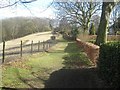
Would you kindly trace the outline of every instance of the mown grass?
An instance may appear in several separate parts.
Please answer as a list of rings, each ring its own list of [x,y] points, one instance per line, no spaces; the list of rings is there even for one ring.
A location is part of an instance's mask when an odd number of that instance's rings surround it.
[[[75,68],[88,67],[92,65],[92,61],[91,63],[90,61],[84,52],[82,48],[81,50],[75,42],[69,42],[67,46],[64,51],[68,53],[68,54],[63,57],[64,59],[65,68]]]
[[[52,73],[62,68],[70,68],[68,69],[75,68],[80,68],[81,66],[85,66],[87,67],[91,65],[90,61],[89,60],[86,56],[84,52],[77,46],[75,42],[69,42],[65,40],[61,39],[59,39],[57,44],[50,49],[49,52],[44,52],[23,58],[23,60],[6,64],[2,65],[3,71],[2,75],[3,79],[2,84],[3,82],[3,87],[21,88],[44,88],[45,83],[49,78],[51,74]]]

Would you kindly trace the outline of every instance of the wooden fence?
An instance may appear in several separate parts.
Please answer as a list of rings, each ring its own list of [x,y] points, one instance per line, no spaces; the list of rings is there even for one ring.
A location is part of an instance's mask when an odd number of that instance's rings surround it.
[[[5,61],[5,56],[15,54],[17,54],[21,57],[23,57],[23,54],[26,53],[30,53],[31,55],[36,52],[41,52],[48,51],[49,48],[55,44],[57,43],[53,40],[54,41],[51,41],[47,40],[49,41],[44,41],[42,42],[38,41],[38,43],[34,43],[34,41],[31,41],[31,44],[28,44],[24,45],[22,40],[21,43],[20,41],[19,47],[15,47],[6,49],[6,43],[7,42],[3,41],[3,45],[2,56],[2,63],[6,62]],[[17,52],[11,53],[10,49],[11,50],[13,51],[14,50],[17,49]],[[26,52],[22,49],[24,48],[28,48]],[[8,52],[6,54],[6,51],[10,51]]]

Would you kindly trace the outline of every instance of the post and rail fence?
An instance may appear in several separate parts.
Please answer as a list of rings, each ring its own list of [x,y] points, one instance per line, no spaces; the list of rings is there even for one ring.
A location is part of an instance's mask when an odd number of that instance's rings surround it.
[[[48,40],[49,41],[42,41],[44,42],[38,41],[38,43],[34,43],[32,40],[30,44],[26,44],[24,45],[22,40],[21,39],[19,46],[17,47],[10,48],[6,49],[6,43],[7,42],[3,41],[3,47],[1,57],[2,55],[2,63],[6,62],[5,61],[5,57],[11,55],[17,54],[18,56],[23,57],[23,55],[24,53],[29,54],[30,52],[31,55],[36,52],[42,52],[46,51],[52,46],[57,43],[54,41],[52,41],[52,42]],[[16,51],[13,50],[17,49],[16,50]],[[12,49],[13,52],[11,52]],[[25,50],[26,49],[28,50]]]

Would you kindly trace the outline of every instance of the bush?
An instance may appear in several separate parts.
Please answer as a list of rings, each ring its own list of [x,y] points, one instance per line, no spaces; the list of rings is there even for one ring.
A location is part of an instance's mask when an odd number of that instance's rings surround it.
[[[76,37],[69,35],[65,33],[64,32],[63,37],[64,39],[69,40],[76,40]]]
[[[55,40],[57,38],[55,36],[51,36],[51,40]]]
[[[120,83],[120,66],[119,68],[120,64],[120,42],[109,42],[109,43],[101,45],[100,48],[100,53],[98,63],[99,76],[108,83],[111,87],[118,88]]]
[[[95,44],[95,40],[89,40],[88,42]]]

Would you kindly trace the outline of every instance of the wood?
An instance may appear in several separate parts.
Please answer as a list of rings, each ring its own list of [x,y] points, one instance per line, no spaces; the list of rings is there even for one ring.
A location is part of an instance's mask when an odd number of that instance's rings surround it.
[[[45,42],[43,40],[43,52],[45,49]]]
[[[21,40],[20,51],[20,55],[22,58],[22,50],[23,52],[22,47],[22,42]]]
[[[33,54],[33,41],[31,41],[31,54]]]
[[[38,53],[40,50],[40,41],[38,41]]]
[[[5,41],[3,41],[3,52],[2,57],[3,55],[2,63],[4,63],[5,57]]]

